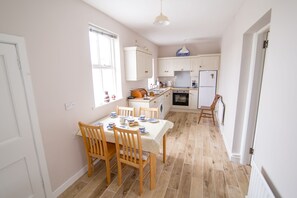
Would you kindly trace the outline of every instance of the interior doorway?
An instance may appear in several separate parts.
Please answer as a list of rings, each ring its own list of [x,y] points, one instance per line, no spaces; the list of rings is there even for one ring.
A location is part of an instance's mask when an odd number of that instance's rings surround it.
[[[262,82],[265,65],[265,58],[267,55],[269,47],[270,17],[270,12],[268,20],[263,20],[255,24],[246,34],[244,38],[247,44],[245,46],[249,48],[249,53],[246,59],[249,66],[248,73],[245,80],[246,86],[246,90],[243,90],[245,93],[244,107],[242,108],[243,112],[242,127],[241,156],[240,162],[243,164],[251,164],[252,156],[254,152],[254,143],[256,135],[256,130],[257,120],[259,105],[261,98],[261,92]]]
[[[50,185],[40,133],[31,84],[30,73],[26,57],[26,52],[23,38],[8,35],[0,34],[0,89],[1,93],[0,114],[0,176],[0,197],[13,197],[17,198],[30,197],[52,197]]]

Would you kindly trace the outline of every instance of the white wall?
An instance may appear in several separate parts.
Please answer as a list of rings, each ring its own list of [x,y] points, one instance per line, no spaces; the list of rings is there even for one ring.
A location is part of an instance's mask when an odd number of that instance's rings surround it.
[[[297,6],[297,2],[292,0],[282,0],[262,1],[250,0],[245,3],[233,22],[224,34],[222,44],[222,57],[220,87],[219,93],[223,95],[226,105],[226,109],[225,126],[221,128],[226,144],[230,154],[239,153],[241,131],[234,130],[236,116],[242,115],[236,115],[238,92],[237,87],[239,79],[241,61],[243,33],[247,31],[255,22],[271,8],[271,18],[269,51],[266,57],[266,63],[264,71],[259,109],[254,159],[258,167],[265,173],[270,184],[277,196],[289,198],[296,197],[296,193],[297,173],[296,169],[297,157],[295,153],[297,146],[296,142],[297,136],[295,124],[297,108],[295,104],[297,100],[297,94],[296,90],[297,80],[296,76],[297,70],[297,62],[296,58],[297,44],[297,26],[296,21],[297,15],[296,10]]]
[[[220,126],[226,144],[227,150],[230,156],[234,159],[239,160],[238,158],[240,154],[241,131],[235,130],[235,121],[237,117],[242,115],[236,115],[238,102],[238,96],[240,77],[241,66],[242,58],[242,54],[243,36],[246,31],[271,8],[271,0],[266,0],[260,1],[252,0],[245,2],[233,21],[230,25],[226,30],[224,34],[222,39],[221,60],[220,77],[219,82],[220,87],[219,88],[218,93],[222,95],[224,99],[226,105],[225,116],[225,122],[224,126]]]
[[[37,104],[37,108],[49,173],[51,181],[52,189],[55,190],[76,173],[86,164],[84,149],[81,138],[75,135],[78,129],[77,122],[80,121],[90,122],[104,116],[114,109],[117,104],[122,105],[126,105],[125,99],[128,95],[131,88],[147,86],[147,81],[129,82],[125,82],[125,72],[123,56],[123,47],[128,46],[132,46],[136,39],[140,45],[148,47],[152,52],[155,59],[158,53],[158,48],[152,43],[144,39],[132,31],[115,21],[79,0],[61,0],[39,1],[29,0],[25,1],[11,0],[1,0],[0,13],[0,32],[3,33],[21,36],[25,38],[32,77],[34,91]],[[109,30],[119,35],[120,40],[121,54],[122,82],[124,99],[112,104],[92,110],[93,104],[92,78],[89,48],[88,27],[89,22]],[[72,101],[77,105],[70,111],[64,111],[64,103]]]

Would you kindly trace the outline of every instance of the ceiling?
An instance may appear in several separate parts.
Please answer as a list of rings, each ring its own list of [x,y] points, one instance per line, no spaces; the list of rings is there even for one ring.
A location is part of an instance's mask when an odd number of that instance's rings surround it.
[[[210,42],[219,41],[221,38],[224,31],[234,17],[245,0],[163,0],[163,14],[169,18],[170,22],[170,26],[158,26],[153,24],[155,17],[160,14],[160,0],[83,0],[87,3],[136,32],[149,40],[159,46],[173,45],[189,43]]]

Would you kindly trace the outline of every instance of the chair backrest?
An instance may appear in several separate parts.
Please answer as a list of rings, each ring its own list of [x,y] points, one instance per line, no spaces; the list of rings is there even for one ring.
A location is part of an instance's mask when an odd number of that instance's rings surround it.
[[[115,140],[117,156],[120,161],[129,165],[137,167],[138,165],[142,166],[142,160],[138,160],[143,158],[142,149],[142,144],[139,130],[131,130],[115,127],[113,128],[114,132]]]
[[[106,156],[107,152],[107,145],[104,130],[102,125],[96,126],[90,125],[80,122],[79,121],[79,125],[83,139],[85,147],[87,153],[93,156],[102,157],[104,158]]]
[[[139,115],[144,115],[149,118],[159,118],[159,109],[157,108],[152,108],[140,107],[139,110]]]
[[[210,107],[212,111],[213,110],[214,110],[217,102],[221,96],[218,94],[216,94],[214,99]]]
[[[134,118],[135,114],[135,108],[133,107],[125,107],[117,106],[117,107],[116,111],[118,115],[125,116],[133,116]]]

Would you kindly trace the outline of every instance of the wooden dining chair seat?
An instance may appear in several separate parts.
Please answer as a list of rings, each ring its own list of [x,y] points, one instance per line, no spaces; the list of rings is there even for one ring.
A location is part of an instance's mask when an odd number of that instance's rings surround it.
[[[205,118],[212,118],[213,123],[215,126],[214,112],[217,102],[221,96],[217,94],[216,94],[212,103],[211,106],[201,106],[200,108],[201,112],[199,117],[198,124],[199,124],[202,117]]]
[[[142,194],[143,190],[144,168],[148,163],[150,160],[150,154],[147,152],[142,151],[142,144],[139,130],[131,130],[115,127],[113,128],[115,137],[116,151],[118,170],[118,185],[122,185],[122,170],[121,166],[122,164],[126,164],[138,169],[139,171],[139,191],[140,195]]]
[[[135,108],[133,107],[127,107],[117,106],[116,110],[117,114],[117,115],[124,116],[133,116],[134,118],[135,114]]]
[[[102,125],[96,126],[90,125],[80,122],[79,121],[79,125],[81,132],[84,144],[88,162],[88,176],[91,176],[93,172],[94,168],[93,162],[97,159],[100,159],[105,160],[106,166],[106,174],[107,184],[110,184],[111,179],[110,170],[111,170],[110,163],[110,159],[114,156],[116,152],[116,148],[114,143],[112,143],[106,142],[106,139],[103,127]]]

